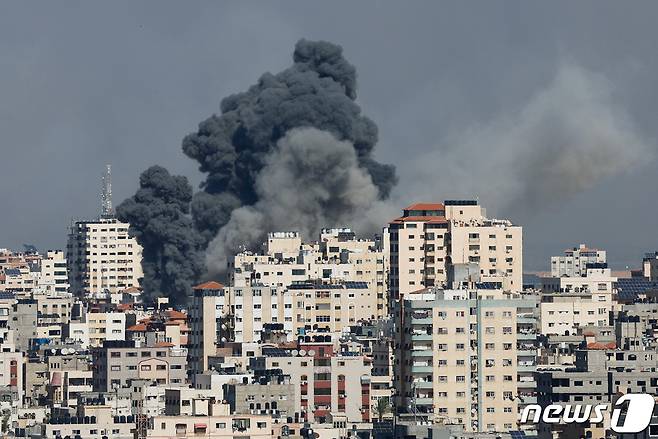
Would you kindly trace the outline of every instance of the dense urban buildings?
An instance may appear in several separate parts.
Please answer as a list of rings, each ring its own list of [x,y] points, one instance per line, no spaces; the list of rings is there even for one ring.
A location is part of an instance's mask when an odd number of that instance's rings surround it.
[[[240,250],[230,257],[225,278],[207,278],[193,286],[188,302],[172,307],[167,296],[149,303],[140,292],[141,248],[104,198],[103,213],[98,220],[73,223],[66,251],[0,250],[0,407],[2,436],[41,438],[196,438],[349,438],[439,437],[502,438],[610,437],[612,418],[570,425],[522,422],[521,414],[549,405],[613,404],[622,394],[658,392],[658,285],[654,253],[638,257],[638,268],[625,274],[614,272],[607,265],[606,252],[581,245],[547,261],[550,270],[524,285],[522,228],[506,220],[490,219],[476,200],[415,203],[403,209],[400,217],[382,223],[381,234],[364,238],[348,227],[323,229],[316,237],[304,237],[295,231],[272,231],[257,251]],[[658,431],[658,417],[649,430]]]

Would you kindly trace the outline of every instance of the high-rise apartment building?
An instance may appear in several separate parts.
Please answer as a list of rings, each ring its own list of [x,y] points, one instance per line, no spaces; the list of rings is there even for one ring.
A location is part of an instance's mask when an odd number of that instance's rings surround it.
[[[597,266],[595,264],[606,264],[606,251],[597,249],[590,249],[584,244],[580,244],[580,246],[571,248],[564,251],[564,255],[551,257],[551,276],[556,277],[573,277],[586,276],[588,266]]]
[[[188,359],[191,377],[208,369],[208,358],[215,355],[217,351],[217,345],[221,340],[223,331],[222,327],[225,315],[228,310],[228,300],[226,288],[220,283],[211,281],[193,287],[193,297],[189,312],[189,319],[190,331],[188,337],[189,358]]]
[[[522,404],[530,403],[535,386],[533,375],[536,365],[536,325],[533,311],[536,302],[503,292],[501,289],[483,290],[443,290],[429,288],[422,291],[407,294],[396,306],[395,369],[396,405],[400,412],[412,413],[445,424],[462,424],[466,431],[508,431],[516,428],[519,409]]]
[[[446,286],[455,275],[455,269],[468,270],[468,279],[495,283],[508,290],[522,290],[522,228],[506,220],[487,219],[485,210],[474,200],[449,200],[444,203],[417,203],[404,208],[402,216],[391,221],[386,230],[390,251],[390,268],[389,283],[392,298],[397,298],[406,293],[432,286]]]
[[[69,280],[72,292],[76,294],[93,295],[109,294],[133,287],[139,287],[139,280],[143,274],[141,264],[142,249],[134,237],[130,237],[128,232],[129,224],[120,221],[111,217],[105,217],[94,221],[83,221],[75,222],[71,227],[68,239],[67,250],[67,258],[69,270]]]

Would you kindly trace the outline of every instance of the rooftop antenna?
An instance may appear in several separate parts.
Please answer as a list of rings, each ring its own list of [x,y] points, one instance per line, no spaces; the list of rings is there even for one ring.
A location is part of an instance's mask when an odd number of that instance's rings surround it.
[[[112,203],[112,190],[111,169],[111,165],[107,163],[105,172],[102,178],[101,206],[101,218],[112,218],[114,215],[114,209]]]

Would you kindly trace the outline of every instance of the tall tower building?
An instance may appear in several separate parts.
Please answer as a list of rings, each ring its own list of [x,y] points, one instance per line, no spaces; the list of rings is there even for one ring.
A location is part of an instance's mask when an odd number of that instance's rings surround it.
[[[387,227],[390,256],[389,284],[392,299],[396,300],[406,293],[432,286],[446,286],[461,279],[476,282],[492,282],[507,290],[522,290],[522,228],[506,220],[487,219],[485,211],[476,200],[448,200],[443,203],[417,203],[404,208],[402,216],[391,221]]]
[[[101,214],[97,220],[89,221],[77,221],[72,224],[68,235],[67,252],[68,273],[70,286],[73,293],[81,295],[96,295],[117,292],[132,287],[139,287],[139,279],[144,276],[141,265],[142,255],[142,249],[135,238],[128,236],[129,224],[119,221],[114,215],[112,200],[111,166],[107,165],[102,181],[101,202]]]
[[[228,295],[224,286],[218,282],[210,281],[193,287],[193,297],[189,312],[190,330],[188,338],[188,357],[189,371],[192,378],[197,374],[201,373],[208,369],[208,357],[216,355],[218,344],[221,340],[222,335],[225,331],[222,327],[223,318],[228,310]]]
[[[536,301],[518,298],[499,289],[485,290],[443,290],[430,288],[407,294],[396,305],[396,330],[394,381],[397,392],[395,403],[400,413],[412,413],[421,418],[440,423],[463,425],[466,431],[507,431],[516,429],[519,412],[525,404],[536,402],[536,384],[533,377],[536,367],[536,319],[534,312]]]

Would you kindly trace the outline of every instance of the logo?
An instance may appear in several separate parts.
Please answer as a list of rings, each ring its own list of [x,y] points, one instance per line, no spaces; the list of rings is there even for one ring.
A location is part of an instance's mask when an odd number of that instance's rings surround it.
[[[608,410],[608,404],[587,405],[573,404],[560,405],[554,404],[546,406],[542,411],[541,405],[533,404],[525,407],[521,416],[521,423],[531,422],[536,424],[542,421],[548,424],[566,423],[564,424],[592,422],[596,424],[604,421],[604,412]],[[626,394],[619,398],[614,405],[611,418],[610,428],[617,433],[638,433],[646,429],[650,424],[655,403],[654,396],[647,394]],[[625,418],[621,419],[623,411],[622,407],[628,402],[628,406],[625,412]],[[530,412],[534,412],[531,419]]]

